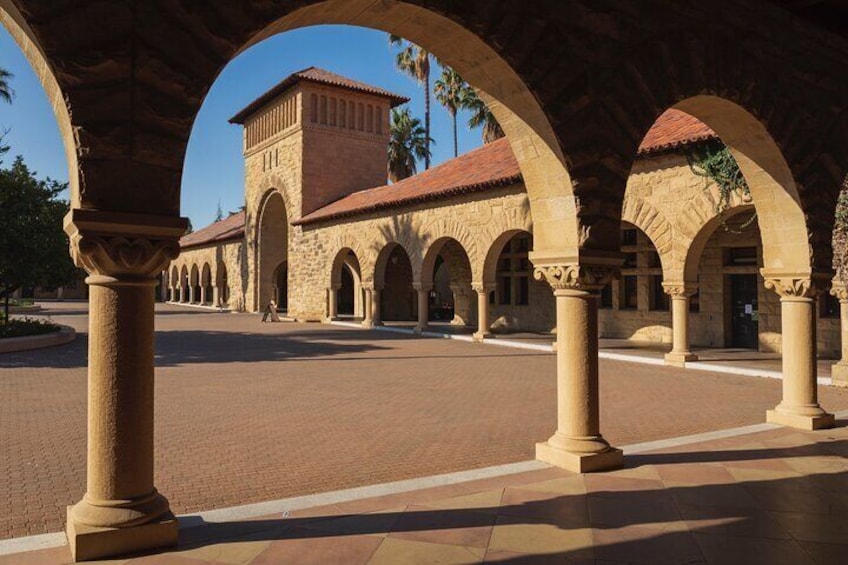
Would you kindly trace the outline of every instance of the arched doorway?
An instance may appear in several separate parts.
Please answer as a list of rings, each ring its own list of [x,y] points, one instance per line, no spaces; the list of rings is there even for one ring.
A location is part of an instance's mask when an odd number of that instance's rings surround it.
[[[396,243],[388,243],[381,252],[376,263],[374,280],[376,286],[381,287],[380,296],[380,310],[382,321],[414,321],[418,318],[417,299],[417,294],[413,286],[413,274],[412,265],[408,254],[402,246]]]
[[[204,263],[201,272],[201,282],[200,303],[205,305],[212,303],[214,291],[212,281],[211,269],[208,263]]]
[[[364,303],[360,265],[357,255],[352,249],[345,247],[337,253],[331,266],[330,279],[328,312],[331,319],[336,317],[343,316],[354,318],[364,318]]]
[[[454,325],[472,326],[476,324],[476,305],[471,287],[472,277],[471,265],[467,252],[456,239],[445,237],[437,240],[430,246],[425,255],[422,266],[421,282],[430,292],[428,320],[449,322]]]
[[[277,309],[284,312],[288,310],[288,265],[287,261],[284,261],[276,267],[274,274],[274,294],[277,305]]]
[[[201,291],[200,282],[199,270],[196,264],[193,264],[190,271],[189,290],[189,302],[193,304],[200,302]]]
[[[217,299],[215,306],[229,307],[230,298],[230,294],[226,267],[222,261],[219,261],[217,267],[216,279]]]
[[[277,300],[278,307],[287,310],[289,305],[288,296],[288,220],[284,199],[278,191],[272,190],[266,196],[260,208],[255,241],[255,255],[257,262],[257,307],[261,310],[272,299]]]

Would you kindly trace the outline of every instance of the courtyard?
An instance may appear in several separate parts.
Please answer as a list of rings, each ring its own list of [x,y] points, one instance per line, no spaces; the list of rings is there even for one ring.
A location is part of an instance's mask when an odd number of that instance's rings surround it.
[[[535,442],[546,440],[556,421],[555,357],[552,353],[317,324],[262,324],[256,314],[232,314],[167,305],[156,305],[156,372],[155,471],[157,485],[168,497],[177,515],[530,460]],[[0,461],[0,539],[62,531],[65,507],[77,501],[85,488],[86,359],[88,315],[85,302],[46,303],[45,315],[80,332],[74,344],[44,350],[5,355],[0,362],[0,392],[5,400],[0,409],[0,440],[7,456]],[[776,380],[603,360],[600,365],[601,424],[611,443],[619,446],[762,423],[764,413],[781,399],[781,382]],[[832,412],[848,409],[848,390],[820,386],[820,403]],[[820,441],[842,430],[792,437],[803,443]]]

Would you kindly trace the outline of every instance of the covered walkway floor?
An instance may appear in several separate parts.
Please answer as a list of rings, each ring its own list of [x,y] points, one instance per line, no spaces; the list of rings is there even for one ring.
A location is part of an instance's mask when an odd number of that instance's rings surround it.
[[[500,475],[468,479],[460,474],[426,478],[405,486],[418,487],[397,492],[399,483],[312,497],[320,506],[307,506],[309,499],[291,499],[241,509],[182,517],[179,547],[162,554],[100,562],[125,565],[164,563],[182,565],[219,564],[332,563],[359,564],[440,563],[595,563],[820,564],[843,563],[848,544],[843,533],[848,525],[848,433],[843,420],[836,429],[806,432],[766,424],[628,447],[625,469],[599,474],[577,475],[536,462],[525,463],[531,470],[515,473],[516,467],[504,466]],[[72,563],[68,546],[0,556],[0,564]]]
[[[738,348],[710,348],[691,346],[691,351],[699,357],[697,361],[687,362],[685,368],[731,373],[741,375],[781,378],[781,354]],[[663,356],[671,350],[671,344],[620,339],[600,338],[599,343],[600,358],[650,364],[663,365]],[[546,333],[518,332],[506,334],[495,334],[484,339],[484,343],[552,352],[556,335]],[[424,335],[472,341],[473,328],[432,321]],[[830,384],[831,368],[839,359],[818,358],[817,363],[817,372],[820,384]],[[415,322],[385,322],[379,329],[414,334]],[[352,319],[341,319],[336,324],[354,327],[360,325]]]

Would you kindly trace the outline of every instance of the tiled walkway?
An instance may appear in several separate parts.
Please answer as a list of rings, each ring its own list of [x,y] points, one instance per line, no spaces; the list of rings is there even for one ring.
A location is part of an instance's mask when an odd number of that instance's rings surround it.
[[[766,564],[770,565],[845,564],[848,544],[848,428],[806,433],[780,427],[758,433],[683,445],[629,456],[625,470],[581,476],[552,468],[292,512],[287,516],[273,515],[240,522],[212,523],[181,531],[181,547],[165,553],[102,563],[142,565],[258,564],[362,564],[583,563],[587,564],[646,563]],[[61,564],[70,562],[67,546],[0,558],[1,565]]]

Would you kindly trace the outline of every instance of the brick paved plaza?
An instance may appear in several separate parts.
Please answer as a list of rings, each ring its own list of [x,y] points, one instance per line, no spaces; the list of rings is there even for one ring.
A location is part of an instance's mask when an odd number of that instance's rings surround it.
[[[156,483],[178,514],[532,459],[535,442],[547,439],[555,427],[556,408],[554,355],[530,351],[313,324],[260,324],[257,315],[227,314],[160,305],[157,316]],[[47,350],[4,355],[0,360],[0,444],[6,457],[0,461],[0,539],[62,530],[64,507],[80,499],[85,487],[86,312],[83,304],[65,303],[52,312],[54,319],[81,330],[76,343]],[[780,400],[780,381],[617,362],[601,361],[602,430],[614,446],[763,422],[765,411]],[[831,412],[848,408],[848,391],[822,386],[819,400]]]

